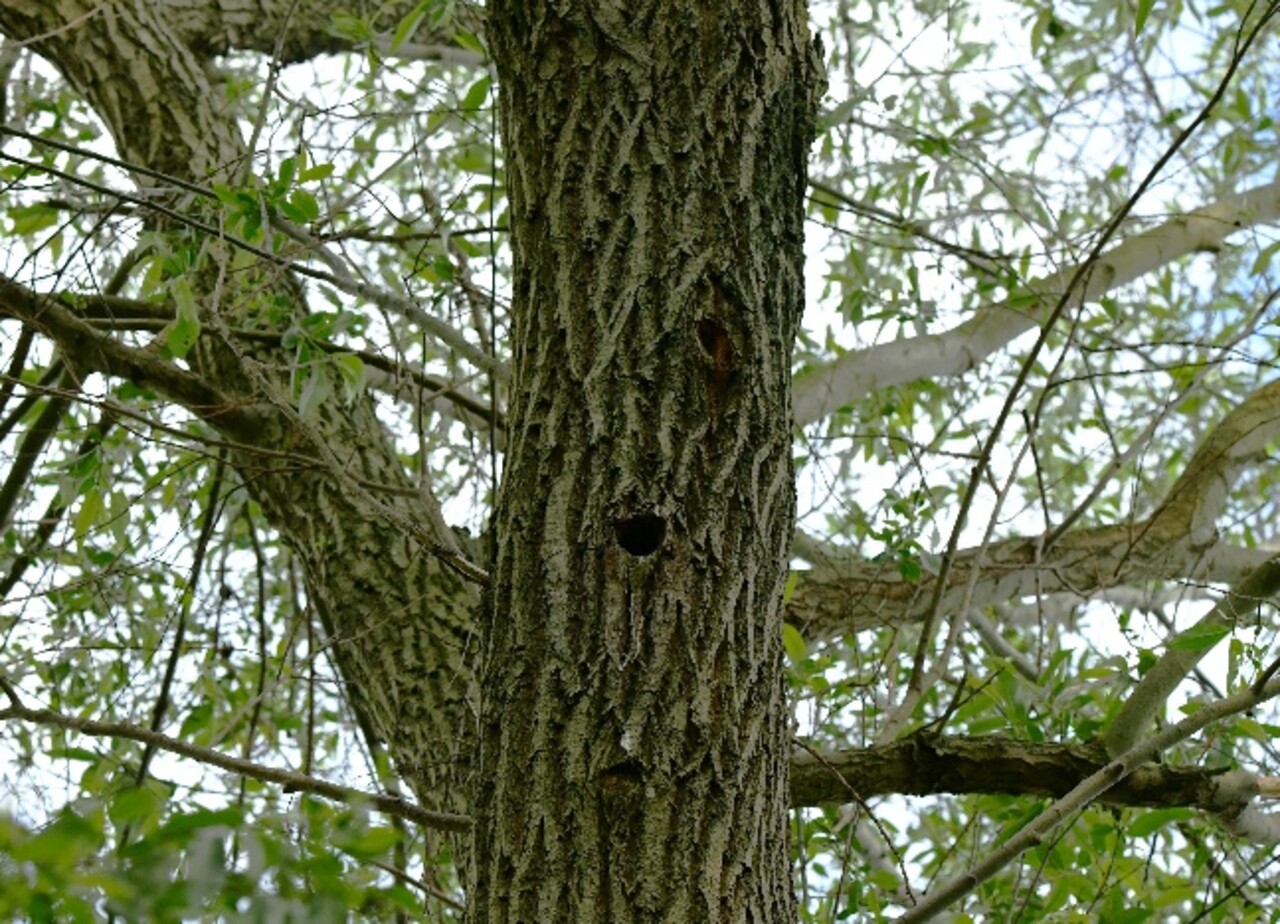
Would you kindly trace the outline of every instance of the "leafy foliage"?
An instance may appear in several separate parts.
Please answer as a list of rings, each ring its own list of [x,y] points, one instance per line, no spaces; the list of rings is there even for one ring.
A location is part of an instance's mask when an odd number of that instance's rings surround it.
[[[868,369],[896,343],[913,342],[908,371],[842,394],[797,433],[802,530],[786,601],[799,613],[814,582],[830,579],[856,602],[894,605],[876,625],[794,619],[783,634],[799,735],[816,751],[863,749],[910,735],[999,735],[1017,744],[1097,741],[1165,651],[1226,652],[1187,675],[1169,719],[1257,681],[1273,659],[1275,614],[1268,600],[1233,626],[1183,632],[1241,569],[1277,541],[1275,433],[1216,469],[1209,539],[1112,585],[1093,583],[1088,557],[1045,568],[1001,551],[1000,540],[1135,529],[1181,501],[1174,489],[1227,415],[1272,380],[1276,360],[1276,219],[1241,205],[1225,243],[1169,249],[1150,270],[1125,276],[1133,250],[1083,277],[1100,292],[1067,298],[1032,360],[1033,333],[985,344],[959,326],[985,316],[1047,318],[1059,293],[1045,281],[1102,249],[1128,246],[1199,209],[1275,181],[1278,41],[1268,24],[1233,67],[1245,36],[1275,5],[1238,2],[839,2],[812,4],[832,83],[810,166],[811,306],[795,358],[797,396],[820,390],[827,370],[848,355]],[[462,3],[424,2],[369,16],[355,3],[325,27],[345,51],[284,62],[237,47],[218,59],[226,105],[254,152],[235,178],[188,190],[105,157],[113,143],[99,114],[29,48],[6,49],[8,131],[0,167],[4,275],[55,298],[97,329],[187,370],[214,324],[252,360],[266,342],[288,352],[286,403],[303,423],[368,398],[394,439],[405,470],[436,495],[466,548],[484,530],[502,450],[503,365],[514,361],[503,306],[510,285],[504,174],[479,12]],[[309,598],[295,551],[268,526],[255,485],[227,460],[244,450],[147,383],[78,373],[42,334],[1,312],[0,445],[10,469],[0,490],[0,671],[25,697],[61,714],[127,723],[255,761],[398,793],[387,755],[342,691],[318,601]],[[460,890],[452,844],[440,833],[166,756],[138,743],[6,719],[1,742],[0,917],[49,920],[373,920],[454,914]],[[955,906],[958,920],[1267,920],[1277,883],[1274,847],[1237,840],[1195,806],[1089,807]],[[803,920],[873,920],[910,906],[926,887],[959,874],[1045,811],[1045,797],[964,793],[860,799],[856,779],[844,804],[796,810],[793,833]],[[1165,754],[1166,763],[1275,773],[1275,714],[1262,711],[1219,724]],[[205,312],[199,295],[263,264],[274,267],[252,304]],[[985,548],[986,567],[965,571],[948,550],[953,534],[960,548]],[[935,607],[927,600],[951,567],[961,595]],[[966,353],[964,369],[942,369],[934,344]],[[1096,553],[1114,577],[1140,551],[1137,538],[1123,558]],[[146,184],[163,186],[167,213],[154,212]],[[921,607],[943,612],[923,643]],[[1133,191],[1176,145],[1140,199]],[[486,369],[457,344],[496,358]],[[219,234],[238,247],[220,259]]]

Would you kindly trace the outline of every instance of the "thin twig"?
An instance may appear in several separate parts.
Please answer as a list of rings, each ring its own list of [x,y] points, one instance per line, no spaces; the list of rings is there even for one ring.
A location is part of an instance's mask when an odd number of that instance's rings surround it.
[[[107,737],[131,740],[264,782],[280,784],[288,790],[305,792],[344,803],[365,803],[382,812],[412,821],[425,827],[454,832],[469,832],[472,822],[468,816],[428,810],[402,799],[355,789],[298,772],[265,766],[127,723],[105,722],[71,716],[54,710],[30,708],[24,705],[16,688],[6,676],[0,674],[0,690],[9,698],[9,707],[0,710],[0,720],[14,719],[63,729],[94,737]]]

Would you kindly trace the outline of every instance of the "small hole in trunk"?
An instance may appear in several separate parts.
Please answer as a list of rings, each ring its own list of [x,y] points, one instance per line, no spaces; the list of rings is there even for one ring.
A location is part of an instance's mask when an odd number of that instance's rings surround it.
[[[616,539],[621,547],[634,556],[643,557],[655,552],[661,545],[665,537],[666,523],[664,518],[653,514],[644,514],[619,521],[615,526]]]

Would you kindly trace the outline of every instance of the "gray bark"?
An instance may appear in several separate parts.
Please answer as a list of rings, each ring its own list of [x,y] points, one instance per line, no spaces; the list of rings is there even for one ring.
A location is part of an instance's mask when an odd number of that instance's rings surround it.
[[[787,847],[787,730],[780,645],[781,597],[794,516],[790,404],[790,353],[802,306],[804,172],[821,75],[801,2],[522,3],[493,3],[488,31],[499,72],[514,255],[513,374],[507,462],[495,519],[499,547],[486,623],[471,919],[478,921],[784,921],[794,916]]]
[[[927,796],[948,793],[1017,794],[1059,799],[1109,762],[1105,747],[1099,743],[1082,744],[1040,743],[997,737],[940,736],[918,733],[885,745],[821,754],[800,754],[793,760],[791,770],[792,805],[799,806],[858,801],[891,794]],[[1228,765],[1202,766],[1173,766],[1153,763],[1138,768],[1100,796],[1101,804],[1151,807],[1194,806],[1213,811],[1222,810],[1222,782],[1236,772]]]

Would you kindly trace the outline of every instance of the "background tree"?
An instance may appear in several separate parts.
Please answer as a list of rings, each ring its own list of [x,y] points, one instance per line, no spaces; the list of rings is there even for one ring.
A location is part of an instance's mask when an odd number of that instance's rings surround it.
[[[0,285],[0,435],[9,467],[0,489],[0,679],[9,813],[0,824],[0,910],[29,918],[447,917],[459,913],[470,860],[477,920],[570,914],[782,917],[927,916],[944,906],[980,919],[1265,917],[1276,828],[1255,803],[1273,794],[1275,533],[1270,456],[1280,412],[1275,381],[1275,4],[811,4],[716,4],[511,6],[425,3],[0,0],[5,89],[0,151],[6,250]],[[818,77],[806,29],[823,37],[830,90],[818,115],[806,203],[799,185]],[[801,204],[806,204],[810,288],[795,361],[786,361],[798,309]],[[792,387],[800,528],[792,535],[785,402]],[[784,751],[782,682],[788,683],[795,746]],[[790,858],[780,835],[790,801]]]

